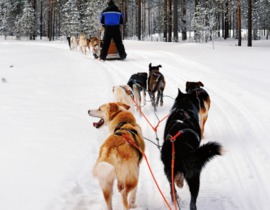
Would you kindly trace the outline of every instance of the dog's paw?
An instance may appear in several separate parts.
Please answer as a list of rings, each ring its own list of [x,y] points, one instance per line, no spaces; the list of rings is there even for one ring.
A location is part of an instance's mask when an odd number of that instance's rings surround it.
[[[134,203],[130,203],[132,204],[129,204],[129,208],[132,209],[136,208],[138,206]]]
[[[184,178],[182,173],[177,173],[175,177],[175,181],[176,185],[180,188],[182,188],[184,184]]]

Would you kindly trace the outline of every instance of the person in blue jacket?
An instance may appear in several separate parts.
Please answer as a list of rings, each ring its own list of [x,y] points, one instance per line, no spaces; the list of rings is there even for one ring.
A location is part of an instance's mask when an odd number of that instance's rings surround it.
[[[113,39],[115,43],[121,60],[125,59],[127,55],[125,51],[124,44],[123,46],[120,28],[120,25],[123,24],[123,16],[121,12],[118,7],[114,4],[113,0],[109,0],[107,4],[108,4],[108,7],[102,12],[100,20],[102,25],[104,26],[104,32],[103,43],[100,55],[100,60],[105,60],[107,55],[108,49],[110,45],[111,39]]]

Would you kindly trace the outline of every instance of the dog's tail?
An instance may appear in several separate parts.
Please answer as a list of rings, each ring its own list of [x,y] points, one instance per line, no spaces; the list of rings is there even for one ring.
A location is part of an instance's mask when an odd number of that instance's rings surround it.
[[[208,162],[216,156],[224,154],[223,153],[223,148],[220,143],[214,142],[209,142],[201,146],[196,150],[194,156],[195,160],[195,163],[197,170],[201,171],[202,169],[206,164]]]

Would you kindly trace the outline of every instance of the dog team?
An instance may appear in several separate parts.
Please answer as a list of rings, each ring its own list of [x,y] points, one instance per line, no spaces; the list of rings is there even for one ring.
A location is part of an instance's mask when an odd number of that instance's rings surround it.
[[[128,210],[136,207],[136,193],[139,180],[139,169],[145,149],[145,145],[141,128],[133,114],[135,110],[140,111],[139,109],[146,104],[146,91],[148,93],[155,111],[157,111],[157,107],[163,105],[163,94],[166,84],[164,75],[159,70],[162,65],[154,66],[150,62],[149,67],[149,72],[140,72],[131,76],[126,85],[118,86],[113,86],[113,91],[115,102],[104,104],[97,109],[89,110],[88,113],[91,117],[99,118],[99,122],[93,123],[93,127],[100,128],[105,125],[108,126],[109,135],[101,145],[98,158],[93,169],[93,175],[98,179],[108,210],[112,210],[112,198],[114,181],[116,180],[118,190],[122,198],[123,209]],[[211,101],[209,95],[202,87],[204,86],[202,82],[186,82],[186,94],[178,88],[178,94],[170,111],[165,127],[163,144],[161,148],[161,160],[164,166],[164,171],[170,185],[171,198],[173,202],[175,199],[180,210],[177,193],[175,189],[175,185],[182,189],[185,180],[189,188],[191,197],[190,206],[190,210],[197,210],[196,201],[198,196],[200,184],[200,177],[203,166],[214,157],[222,154],[222,146],[216,142],[210,142],[200,145],[204,132],[204,127],[207,119]]]
[[[97,58],[98,54],[98,50],[101,44],[101,40],[96,37],[92,36],[89,37],[91,38],[87,38],[85,34],[80,34],[78,37],[73,35],[73,36],[70,37],[70,41],[68,42],[69,44],[70,50],[77,50],[79,47],[79,51],[86,55],[87,51],[87,50],[92,52],[94,57]]]

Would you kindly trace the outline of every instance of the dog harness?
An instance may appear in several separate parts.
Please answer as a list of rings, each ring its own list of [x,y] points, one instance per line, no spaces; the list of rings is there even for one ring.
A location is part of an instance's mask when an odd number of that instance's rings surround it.
[[[173,135],[169,134],[166,136],[166,140],[170,140],[172,142],[176,140],[179,135],[189,132],[193,134],[196,138],[198,141],[199,142],[200,142],[200,138],[198,134],[192,129],[188,128],[184,128],[180,130],[175,134]],[[175,123],[170,126],[170,130],[175,126],[180,123],[181,124],[183,124],[185,120],[190,119],[190,117],[188,113],[184,110],[183,109],[179,109],[180,112],[181,110],[181,115],[185,118],[181,119],[178,119],[174,121],[173,122]],[[186,145],[193,149],[193,147],[187,143],[185,142]],[[173,112],[175,111],[179,111],[177,110],[173,110]]]
[[[138,146],[137,143],[136,138],[137,140],[136,136],[138,135],[138,132],[134,129],[121,128],[125,125],[130,123],[127,122],[120,122],[116,128],[115,127],[114,134],[118,136],[123,136],[123,132],[120,131],[126,131],[130,133],[133,137],[135,141],[137,146]],[[142,155],[141,151],[137,151],[139,152],[139,162],[142,158]]]
[[[134,99],[134,95],[132,91],[127,89],[125,86],[119,86],[123,89],[125,90],[123,91],[127,92],[125,93],[131,96],[132,98],[133,99]]]
[[[156,78],[156,82],[158,82],[159,79],[161,75],[162,74],[158,71],[160,70],[155,70],[151,75],[155,77]]]
[[[135,84],[142,89],[144,89],[142,83],[141,85],[141,81],[134,79],[129,79],[128,84],[131,83]]]
[[[179,210],[180,208],[178,201],[177,203],[177,198],[175,192],[175,187],[174,183],[175,177],[174,173],[175,161],[176,152],[175,149],[175,142],[180,135],[190,132],[191,133],[197,138],[198,142],[200,142],[200,138],[198,134],[193,130],[189,128],[183,128],[185,129],[181,129],[173,135],[168,134],[166,137],[166,140],[168,140],[171,142],[172,146],[172,150],[171,169],[171,191],[173,199],[175,210],[177,210],[177,205]],[[190,119],[188,112],[183,109],[179,109],[179,110],[175,109],[177,110],[172,110],[172,112],[175,112],[179,113],[179,111],[182,113],[180,113],[183,117],[183,119],[179,119],[175,120],[173,125],[169,127],[172,129],[175,125],[180,123],[183,124],[185,120]],[[191,145],[186,142],[182,142],[187,146],[193,151],[195,150]]]

